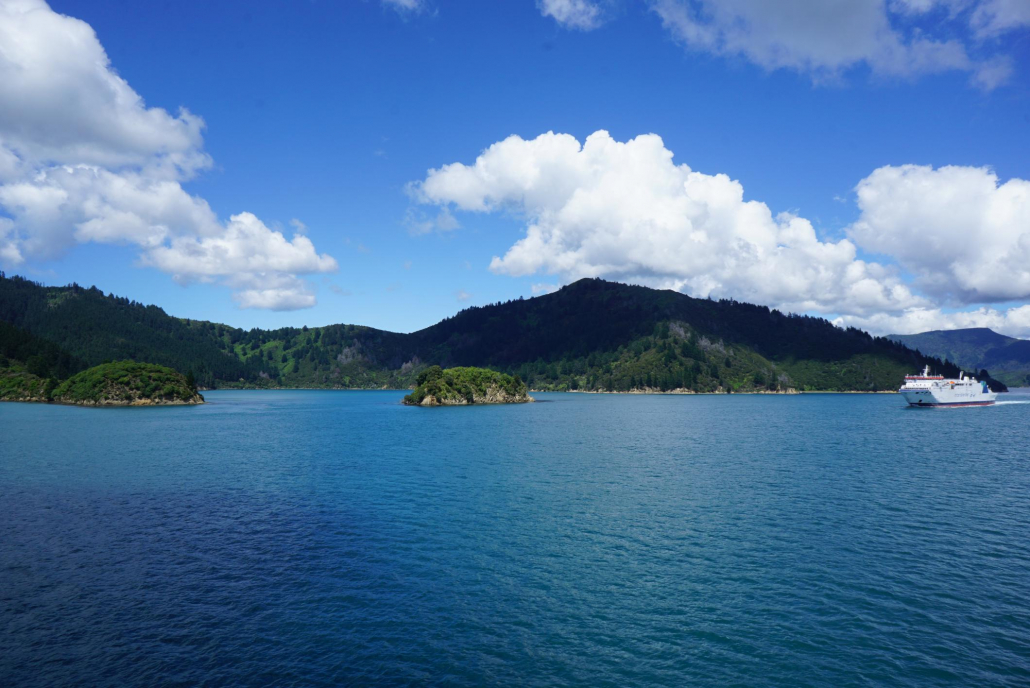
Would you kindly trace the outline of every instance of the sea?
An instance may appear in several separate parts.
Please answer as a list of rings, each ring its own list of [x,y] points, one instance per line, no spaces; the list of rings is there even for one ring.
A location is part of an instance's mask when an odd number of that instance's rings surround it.
[[[404,407],[400,391],[212,391],[199,407],[101,409],[0,403],[0,684],[7,686],[109,685],[314,686],[344,685],[555,686],[973,686],[1030,685],[1030,393],[1022,389],[992,408],[908,409],[899,395],[832,394],[695,396],[541,393],[534,404],[432,409]]]

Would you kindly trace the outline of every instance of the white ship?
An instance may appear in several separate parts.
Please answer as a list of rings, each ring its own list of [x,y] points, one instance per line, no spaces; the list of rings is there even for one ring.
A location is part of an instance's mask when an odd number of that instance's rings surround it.
[[[994,404],[997,394],[991,391],[986,383],[961,374],[960,379],[947,379],[939,375],[931,375],[927,365],[921,375],[906,375],[904,384],[899,390],[910,406],[925,407],[985,406]]]

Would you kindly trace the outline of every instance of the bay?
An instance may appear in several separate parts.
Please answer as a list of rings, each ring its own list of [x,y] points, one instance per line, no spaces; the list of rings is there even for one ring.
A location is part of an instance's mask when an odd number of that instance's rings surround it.
[[[322,685],[419,682],[456,685],[1009,685],[1030,683],[1030,396],[1013,393],[995,408],[908,410],[897,395],[699,396],[538,394],[541,404],[427,409],[401,407],[402,392],[216,391],[202,407],[106,409],[0,403],[0,677],[4,685],[149,684]]]

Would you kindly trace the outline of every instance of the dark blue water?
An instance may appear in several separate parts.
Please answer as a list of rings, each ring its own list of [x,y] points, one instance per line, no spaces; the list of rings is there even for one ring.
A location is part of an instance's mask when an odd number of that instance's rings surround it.
[[[548,404],[421,410],[399,406],[400,392],[211,392],[204,407],[110,410],[0,403],[0,684],[16,685],[193,683],[261,685],[428,682],[461,685],[973,685],[1030,684],[1030,403],[955,410],[907,410],[896,395],[714,396],[537,395]]]

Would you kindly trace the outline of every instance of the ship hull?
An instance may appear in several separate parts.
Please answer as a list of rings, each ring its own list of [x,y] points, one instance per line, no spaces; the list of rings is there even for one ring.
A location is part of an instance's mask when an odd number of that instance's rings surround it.
[[[910,406],[922,408],[950,408],[976,406],[990,406],[995,404],[995,401],[973,402],[930,403],[919,401],[921,402],[909,402]]]
[[[904,390],[900,391],[910,406],[924,408],[951,408],[977,406],[986,406],[995,405],[996,397],[995,393],[978,394],[972,399],[955,398],[949,394],[934,393],[934,391],[926,390],[911,391]]]

